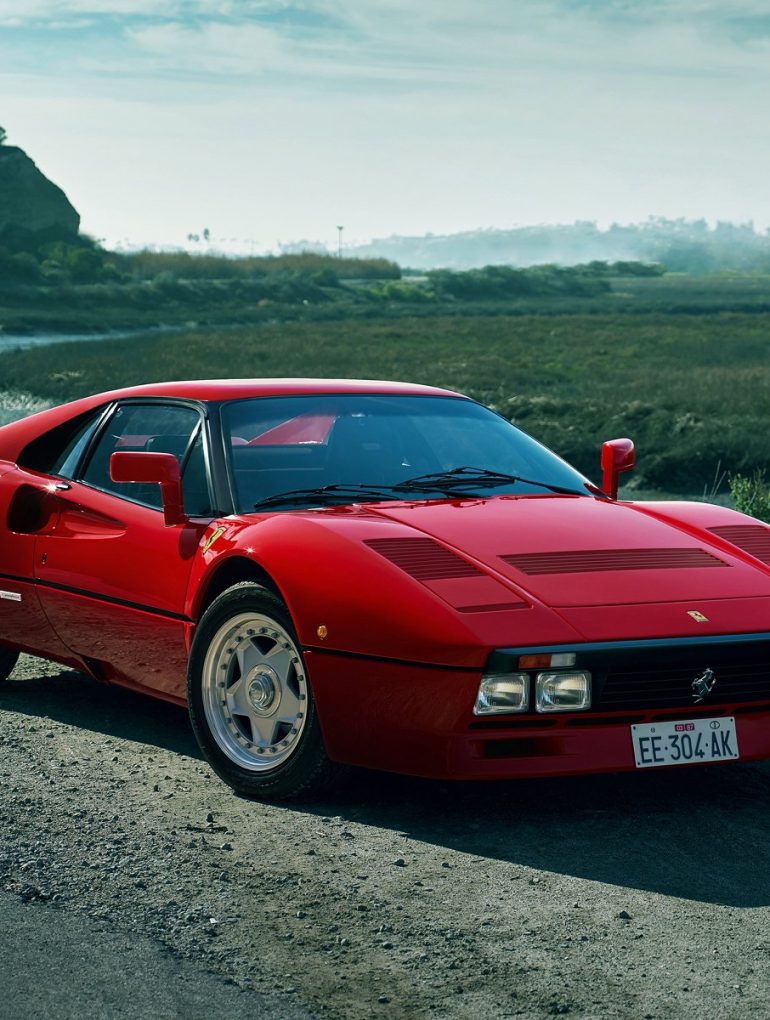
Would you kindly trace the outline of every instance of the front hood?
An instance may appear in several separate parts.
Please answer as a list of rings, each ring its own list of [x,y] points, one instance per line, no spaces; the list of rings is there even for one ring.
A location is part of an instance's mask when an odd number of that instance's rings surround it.
[[[533,495],[409,504],[372,504],[367,510],[454,548],[539,601],[556,608],[699,601],[770,596],[770,570],[729,547],[707,531],[664,520],[665,504],[659,504],[662,513],[653,516],[640,507],[596,498],[576,496]]]

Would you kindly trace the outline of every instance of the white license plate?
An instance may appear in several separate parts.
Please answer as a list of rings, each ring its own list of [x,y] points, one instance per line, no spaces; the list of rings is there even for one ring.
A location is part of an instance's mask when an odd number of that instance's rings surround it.
[[[734,717],[700,718],[696,720],[678,720],[630,726],[636,765],[640,768],[730,760],[739,758],[736,728]]]

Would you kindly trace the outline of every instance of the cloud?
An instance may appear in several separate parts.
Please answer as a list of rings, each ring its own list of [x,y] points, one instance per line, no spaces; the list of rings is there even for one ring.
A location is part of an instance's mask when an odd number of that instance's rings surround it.
[[[255,24],[233,25],[221,22],[208,22],[201,26],[192,27],[176,22],[126,29],[126,37],[146,54],[155,59],[158,65],[199,73],[207,70],[222,73],[262,72],[286,65],[288,59],[286,50],[276,32]]]
[[[160,0],[23,0],[0,0],[0,18],[12,10],[59,17],[38,26],[40,42],[54,23],[60,32],[77,17],[91,19],[91,36],[62,56],[71,72],[104,77],[188,82],[196,76],[231,77],[233,88],[263,82],[268,73],[284,86],[304,87],[314,79],[349,87],[351,79],[396,91],[411,82],[417,89],[466,87],[474,92],[530,72],[638,77],[701,75],[707,77],[768,73],[757,4],[750,0],[737,0],[728,19],[722,10],[698,0],[682,0],[677,4],[652,0],[642,6],[617,0],[523,0],[505,6],[494,0],[356,0]]]
[[[202,19],[228,19],[238,22],[247,22],[256,18],[294,17],[300,21],[304,15],[310,21],[316,21],[319,14],[323,17],[327,3],[314,1],[292,0],[0,0],[0,22],[12,22],[16,24],[28,24],[36,22],[54,21],[58,24],[66,23],[68,19],[76,20],[83,15],[96,18],[128,18],[197,20]]]
[[[700,92],[704,103],[722,99],[716,89],[746,97],[770,79],[770,16],[763,15],[767,0],[736,0],[728,7],[709,0],[525,0],[504,4],[495,0],[251,0],[0,0],[0,19],[15,16],[22,23],[0,35],[0,81],[16,73],[56,80],[68,92],[98,87],[115,98],[187,94],[213,101],[279,91],[311,103],[333,95],[353,102],[362,97],[400,106],[404,93],[429,98],[435,110],[471,110],[483,101],[493,110],[515,103],[519,118],[535,117],[539,104],[569,110],[579,101],[593,105],[656,99],[663,118],[667,107]]]

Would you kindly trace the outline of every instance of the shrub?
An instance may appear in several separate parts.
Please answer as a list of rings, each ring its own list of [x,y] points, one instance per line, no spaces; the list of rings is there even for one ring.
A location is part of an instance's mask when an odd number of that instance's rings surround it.
[[[764,469],[756,469],[751,476],[747,477],[740,474],[729,476],[730,489],[735,508],[741,512],[766,522],[770,524],[770,490],[767,483]]]
[[[136,279],[152,279],[164,272],[171,273],[180,279],[257,279],[276,274],[319,278],[317,282],[324,286],[336,287],[341,279],[400,279],[400,269],[396,264],[384,259],[339,258],[330,254],[307,252],[271,256],[230,257],[225,255],[179,251],[155,251],[144,250],[132,253],[112,253],[112,258],[119,261],[122,268]]]
[[[35,282],[41,277],[40,265],[31,254],[26,251],[11,255],[0,253],[0,273],[8,280],[23,282]]]
[[[444,269],[430,271],[426,274],[432,288],[440,295],[465,300],[505,299],[544,295],[592,296],[609,292],[610,284],[593,271],[586,272],[582,267],[564,268],[553,265],[534,266],[526,269],[518,269],[503,265],[491,265],[483,268],[459,272]]]
[[[427,288],[399,282],[391,281],[379,287],[370,287],[362,292],[363,296],[369,299],[398,302],[413,302],[422,303],[435,300],[435,294]]]

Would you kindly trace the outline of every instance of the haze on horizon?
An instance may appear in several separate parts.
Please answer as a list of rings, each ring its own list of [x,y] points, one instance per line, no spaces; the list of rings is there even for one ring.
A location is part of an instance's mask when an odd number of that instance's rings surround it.
[[[209,227],[215,246],[260,251],[303,238],[336,245],[338,224],[344,225],[346,243],[399,234],[448,233],[479,228],[582,220],[639,222],[651,215],[770,224],[770,125],[765,110],[770,93],[770,11],[765,0],[736,0],[728,6],[707,0],[512,0],[422,0],[202,0],[0,0],[0,125],[68,195],[83,217],[82,229],[109,243],[184,245],[187,235]]]

